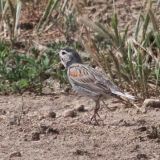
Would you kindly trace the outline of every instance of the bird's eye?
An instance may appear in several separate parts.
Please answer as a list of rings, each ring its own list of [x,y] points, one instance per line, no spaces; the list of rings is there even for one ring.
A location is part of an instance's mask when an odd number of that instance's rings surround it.
[[[63,55],[65,55],[67,53],[63,51],[62,54]]]

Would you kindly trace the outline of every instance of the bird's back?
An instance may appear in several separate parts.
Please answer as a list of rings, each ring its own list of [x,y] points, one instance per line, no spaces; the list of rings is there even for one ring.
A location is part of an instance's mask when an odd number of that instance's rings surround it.
[[[99,95],[106,96],[107,94],[111,94],[113,90],[115,90],[120,91],[118,87],[114,84],[101,72],[91,67],[82,64],[74,63],[76,64],[72,64],[68,69],[68,72],[67,72],[69,80],[74,90],[75,90],[78,92],[80,92],[85,95],[87,90],[87,95],[89,91],[89,93],[92,97],[92,95],[95,96]]]

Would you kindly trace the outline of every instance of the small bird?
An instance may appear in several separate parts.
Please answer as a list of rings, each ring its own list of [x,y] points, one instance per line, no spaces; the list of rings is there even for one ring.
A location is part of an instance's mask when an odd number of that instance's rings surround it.
[[[60,50],[59,55],[61,62],[67,70],[67,73],[68,79],[74,91],[83,96],[85,96],[89,97],[95,101],[95,105],[93,117],[92,115],[91,120],[92,122],[93,118],[98,125],[98,122],[96,118],[96,116],[100,117],[98,113],[100,106],[100,101],[110,96],[114,95],[124,97],[133,100],[135,99],[135,97],[121,91],[118,86],[115,85],[106,75],[106,74],[96,69],[89,66],[83,64],[81,58],[78,53],[74,50],[69,48],[65,48]]]

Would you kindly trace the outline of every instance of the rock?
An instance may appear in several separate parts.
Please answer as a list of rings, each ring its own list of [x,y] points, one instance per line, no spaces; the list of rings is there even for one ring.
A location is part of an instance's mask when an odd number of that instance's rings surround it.
[[[58,99],[60,97],[58,96],[54,96],[54,99]]]
[[[73,153],[73,154],[78,155],[88,155],[89,153],[87,151],[79,149],[76,149]]]
[[[145,99],[145,101],[143,103],[142,108],[152,107],[153,108],[160,108],[160,100],[158,99]]]
[[[7,112],[3,109],[0,109],[0,115],[5,115],[6,113]]]
[[[26,133],[23,137],[24,141],[28,141],[28,135]]]
[[[137,159],[140,160],[144,159],[148,159],[147,155],[145,154],[137,154]]]
[[[143,126],[139,128],[138,127],[138,131],[143,132],[147,130],[148,129],[144,126]]]
[[[40,132],[36,131],[34,131],[33,133],[32,131],[31,139],[32,141],[36,141],[40,140]]]
[[[15,157],[22,157],[21,153],[18,151],[19,152],[14,152],[10,154],[10,158]]]
[[[59,134],[59,130],[57,129],[55,129],[51,127],[44,124],[40,124],[40,133],[43,134]]]
[[[50,108],[51,109],[48,108],[46,109],[41,110],[41,112],[39,116],[39,118],[40,120],[48,118],[56,118],[56,113]]]
[[[81,105],[79,106],[75,109],[79,112],[84,112],[85,110],[85,109],[84,105]]]
[[[76,116],[77,115],[75,111],[76,110],[70,109],[72,110],[68,110],[64,112],[64,117],[72,117],[72,118]]]
[[[128,127],[134,125],[132,123],[123,119],[122,118],[119,122],[119,126],[123,126]]]
[[[48,117],[52,118],[56,118],[56,113],[51,110],[50,110],[48,114]]]
[[[20,132],[23,132],[24,130],[24,129],[20,127],[21,128],[18,128],[19,133]]]
[[[150,139],[159,139],[160,141],[160,125],[155,125],[157,126],[151,126],[151,128],[148,128],[148,129],[146,133],[147,133],[147,137]]]
[[[83,155],[84,153],[85,152],[79,149],[78,148],[75,152],[76,155]]]
[[[46,132],[48,134],[59,134],[59,130],[58,129],[54,129],[50,127],[49,127]]]
[[[48,128],[48,126],[44,124],[40,124],[40,132],[41,134],[45,134]]]
[[[39,120],[41,120],[45,119],[45,116],[43,115],[39,115]]]

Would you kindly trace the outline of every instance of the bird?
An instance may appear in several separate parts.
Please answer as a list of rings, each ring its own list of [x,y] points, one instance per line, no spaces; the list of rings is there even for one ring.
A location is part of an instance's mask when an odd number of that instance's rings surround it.
[[[131,100],[135,100],[135,97],[127,93],[121,91],[121,89],[110,80],[105,73],[99,70],[88,65],[82,63],[82,60],[78,52],[71,48],[66,47],[66,48],[61,49],[59,52],[59,57],[61,62],[67,71],[67,76],[70,83],[72,87],[73,91],[77,92],[79,95],[88,97],[92,99],[95,103],[94,112],[92,118],[91,116],[91,121],[93,121],[94,120],[98,125],[97,116],[100,117],[98,113],[98,112],[100,108],[100,101],[101,101],[110,96],[117,96],[124,97]]]

